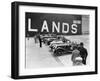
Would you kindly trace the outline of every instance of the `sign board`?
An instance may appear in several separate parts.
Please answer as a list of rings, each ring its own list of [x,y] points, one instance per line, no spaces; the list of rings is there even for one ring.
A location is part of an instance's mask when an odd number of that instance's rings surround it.
[[[36,13],[26,12],[25,17],[26,15],[25,19],[26,19],[25,23],[26,21],[26,36],[29,35],[29,36],[33,36],[37,33],[45,34],[50,33],[56,34],[69,35],[81,35],[82,33],[82,23],[81,25],[82,20],[82,16],[80,15],[64,14],[48,13]]]

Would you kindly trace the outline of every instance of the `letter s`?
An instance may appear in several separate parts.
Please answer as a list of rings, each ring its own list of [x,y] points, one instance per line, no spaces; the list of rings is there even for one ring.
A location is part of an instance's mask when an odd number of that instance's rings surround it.
[[[77,32],[77,25],[76,24],[72,24],[71,27],[72,28],[71,32],[74,34],[78,33]]]

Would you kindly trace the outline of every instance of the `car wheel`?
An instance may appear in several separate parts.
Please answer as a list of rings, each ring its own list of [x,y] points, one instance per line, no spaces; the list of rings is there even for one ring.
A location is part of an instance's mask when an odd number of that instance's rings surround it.
[[[57,49],[59,50],[55,50],[57,51],[56,54],[58,56],[63,55],[63,50]]]

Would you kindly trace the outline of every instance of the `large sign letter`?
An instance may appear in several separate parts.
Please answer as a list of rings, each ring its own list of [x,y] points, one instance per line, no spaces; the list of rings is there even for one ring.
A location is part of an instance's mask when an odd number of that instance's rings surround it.
[[[29,18],[28,21],[28,31],[38,32],[38,29],[31,29],[31,18]]]
[[[69,24],[67,23],[62,23],[62,33],[68,33],[69,31]],[[67,30],[65,30],[65,27],[67,27]]]
[[[49,32],[47,22],[48,21],[44,20],[41,31],[42,33],[45,29],[48,33]]]
[[[72,24],[71,28],[72,26],[72,28],[71,32],[75,34],[76,32],[77,34],[77,25],[76,24]]]
[[[58,22],[58,26],[56,25],[54,21],[52,23],[52,31],[53,33],[55,28],[58,33],[60,32],[60,22]]]

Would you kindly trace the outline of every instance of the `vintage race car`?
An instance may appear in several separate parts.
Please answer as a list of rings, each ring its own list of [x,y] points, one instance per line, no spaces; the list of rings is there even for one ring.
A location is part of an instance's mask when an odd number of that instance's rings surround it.
[[[46,37],[42,39],[43,41],[46,45],[50,45],[50,41],[51,42],[57,38],[55,37]]]
[[[51,44],[49,43],[56,39],[56,35],[54,34],[44,34],[46,35],[42,35],[41,38],[42,38],[42,42],[48,45]]]
[[[63,54],[68,54],[72,53],[72,49],[73,51],[71,44],[63,43],[65,44],[60,44],[56,45],[54,49],[53,50],[53,54],[56,56],[65,55]]]
[[[65,43],[61,40],[56,40],[58,39],[54,40],[51,42],[49,47],[53,46],[53,44]]]
[[[58,38],[53,37],[52,38],[48,38],[46,42],[47,42],[47,45],[50,45],[52,41],[56,40]]]
[[[67,39],[62,40],[64,39],[58,39],[60,40],[57,39],[55,40],[53,40],[50,44],[49,46],[51,49],[54,48],[55,45],[63,44],[68,43],[66,44],[71,43],[71,41]]]
[[[65,42],[67,43],[57,43],[53,44],[50,48],[51,48],[51,52],[52,51],[54,56],[58,56],[66,54],[71,54],[74,48],[74,46],[79,46],[76,44],[74,44],[70,42]]]

